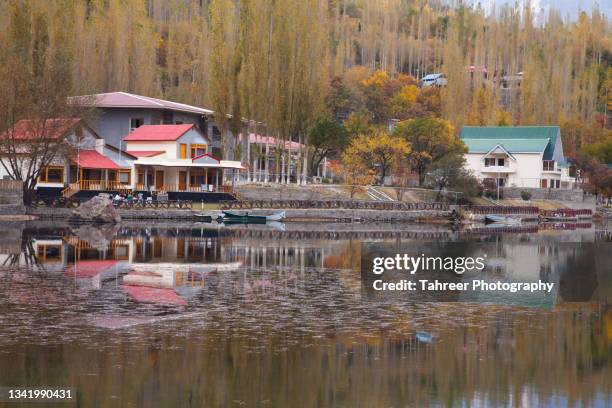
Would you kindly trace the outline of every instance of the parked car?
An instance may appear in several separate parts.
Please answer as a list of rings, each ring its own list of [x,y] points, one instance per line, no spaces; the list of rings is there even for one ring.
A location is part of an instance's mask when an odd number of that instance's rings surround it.
[[[421,87],[438,86],[444,86],[448,83],[447,82],[445,75],[442,73],[437,73],[433,74],[429,74],[425,76],[421,79]]]

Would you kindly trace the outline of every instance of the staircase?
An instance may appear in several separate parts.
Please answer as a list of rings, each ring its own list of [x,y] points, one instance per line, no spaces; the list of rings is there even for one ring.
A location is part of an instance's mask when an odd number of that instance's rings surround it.
[[[67,187],[61,191],[62,197],[66,198],[70,198],[81,190],[80,185],[80,183],[76,182],[72,183]]]
[[[373,187],[368,187],[367,192],[370,197],[376,201],[395,201],[385,193],[380,191]]]

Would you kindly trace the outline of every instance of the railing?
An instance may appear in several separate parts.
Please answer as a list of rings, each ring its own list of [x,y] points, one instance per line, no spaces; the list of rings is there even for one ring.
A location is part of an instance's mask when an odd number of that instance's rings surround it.
[[[532,206],[492,206],[478,205],[470,207],[471,212],[475,214],[529,214],[538,215],[540,211],[538,207]]]
[[[203,192],[215,192],[232,193],[232,186],[220,186],[216,188],[212,185],[205,186],[199,185],[190,185],[168,184],[164,184],[162,187],[156,187],[150,184],[149,188],[161,193],[170,192],[194,192],[198,193]],[[144,184],[137,184],[135,190],[138,191],[146,191],[147,189]],[[207,187],[209,186],[213,188]]]
[[[130,209],[170,209],[174,208],[177,209],[193,209],[192,201],[179,200],[173,201],[169,200],[159,201],[154,201],[144,200],[142,201],[123,201],[115,203],[115,208]]]
[[[253,209],[257,208],[292,209],[364,209],[387,210],[433,210],[450,211],[450,205],[442,203],[414,203],[378,201],[348,200],[276,200],[273,199],[269,200],[222,201],[220,201],[221,209],[225,210],[232,209]]]
[[[592,216],[592,209],[580,209],[562,208],[559,209],[551,210],[541,210],[540,214],[544,217],[557,218],[573,218],[581,216],[582,217],[588,217]]]

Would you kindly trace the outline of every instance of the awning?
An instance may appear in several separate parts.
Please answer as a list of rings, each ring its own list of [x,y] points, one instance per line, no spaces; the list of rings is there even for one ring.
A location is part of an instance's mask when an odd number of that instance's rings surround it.
[[[115,170],[120,169],[120,166],[110,159],[94,150],[81,150],[77,156],[73,157],[73,161],[78,164],[79,167],[86,169],[113,169]]]
[[[90,260],[88,261],[78,261],[72,266],[66,270],[66,275],[71,276],[75,276],[78,278],[91,278],[96,276],[117,264],[118,261],[114,260]]]
[[[183,306],[188,303],[172,289],[168,289],[131,285],[123,285],[122,287],[124,291],[138,302],[149,302],[161,304]]]

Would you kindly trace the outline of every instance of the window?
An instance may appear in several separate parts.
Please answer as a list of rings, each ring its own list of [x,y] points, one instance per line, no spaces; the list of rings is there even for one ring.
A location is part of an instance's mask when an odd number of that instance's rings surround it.
[[[191,158],[193,158],[201,156],[207,153],[207,145],[205,144],[191,144],[190,149]]]
[[[143,125],[144,123],[144,119],[142,118],[130,118],[130,133],[134,131],[137,128]]]
[[[137,174],[137,180],[138,184],[140,184],[144,185],[145,183],[145,174],[143,169],[138,169]]]
[[[192,170],[190,173],[190,186],[197,187],[202,186],[200,185],[205,184],[205,175],[204,171],[198,170]]]
[[[119,173],[119,182],[122,184],[130,184],[131,182],[131,171],[129,170],[120,170]]]
[[[497,163],[498,166],[503,166],[501,167],[505,166],[505,159],[503,158],[498,158]]]
[[[187,157],[187,144],[185,144],[181,143],[179,146],[179,158],[182,159],[186,159]]]
[[[64,168],[57,166],[47,166],[49,167],[42,168],[39,177],[39,182],[58,183],[63,183],[64,179]]]
[[[555,169],[555,167],[554,160],[544,160],[543,163],[543,171],[554,171]]]
[[[498,178],[497,181],[499,187],[504,187],[505,185],[505,178]]]
[[[490,167],[495,166],[496,162],[496,159],[494,158],[485,158],[485,167]]]

